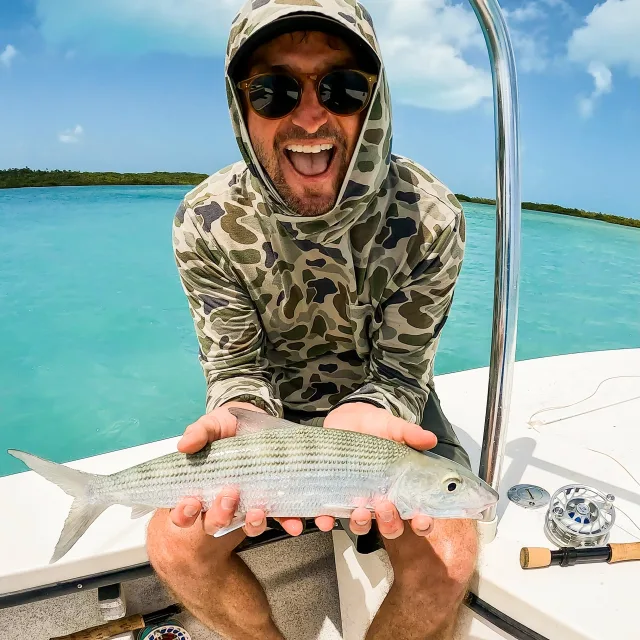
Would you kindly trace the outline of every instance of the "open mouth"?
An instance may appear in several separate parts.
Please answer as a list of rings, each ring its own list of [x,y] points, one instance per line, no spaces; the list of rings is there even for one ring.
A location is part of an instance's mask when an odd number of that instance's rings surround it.
[[[293,144],[285,146],[284,153],[295,171],[302,176],[311,177],[320,177],[328,172],[332,164],[335,154],[335,145],[327,143],[326,144],[304,145]]]

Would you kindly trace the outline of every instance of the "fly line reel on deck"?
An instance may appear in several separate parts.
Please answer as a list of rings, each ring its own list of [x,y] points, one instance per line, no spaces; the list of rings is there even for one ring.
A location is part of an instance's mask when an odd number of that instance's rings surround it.
[[[606,544],[615,521],[614,496],[581,484],[566,485],[558,489],[551,497],[544,488],[529,484],[520,484],[510,488],[507,495],[510,501],[525,509],[538,509],[549,505],[545,516],[544,529],[547,538],[558,547],[584,547],[601,546]]]
[[[583,485],[577,484],[563,486],[555,492],[551,499],[545,520],[545,533],[551,542],[560,547],[583,547],[602,546],[606,544],[615,521],[614,496]]]

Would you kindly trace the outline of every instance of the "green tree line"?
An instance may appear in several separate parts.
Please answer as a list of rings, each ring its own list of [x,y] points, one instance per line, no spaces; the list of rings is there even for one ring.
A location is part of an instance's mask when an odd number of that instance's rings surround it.
[[[538,211],[591,219],[620,225],[640,228],[640,219],[625,217],[573,208],[568,208],[553,204],[538,203],[522,201],[522,210]],[[479,204],[495,205],[496,201],[493,199],[470,197],[463,194],[456,194],[456,197],[462,202],[481,203]]]
[[[207,174],[188,172],[160,172],[140,173],[86,172],[63,170],[33,170],[27,167],[0,170],[0,188],[68,186],[123,185],[196,185],[206,178]],[[558,205],[527,202],[522,202],[522,209],[545,212],[597,220],[620,225],[640,228],[640,220],[631,218],[573,208],[562,207]],[[472,197],[461,194],[455,194],[461,202],[479,203],[496,206],[494,199]]]
[[[27,168],[14,168],[6,170],[0,170],[0,188],[71,186],[126,185],[193,185],[197,184],[206,178],[206,174],[186,172],[119,173],[115,172],[86,172],[62,170],[34,170]]]

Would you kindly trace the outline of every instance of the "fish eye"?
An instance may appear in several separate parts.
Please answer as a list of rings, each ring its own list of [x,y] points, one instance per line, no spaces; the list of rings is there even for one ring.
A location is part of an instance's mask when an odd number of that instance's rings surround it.
[[[462,479],[458,476],[447,476],[443,481],[443,487],[447,493],[453,493],[460,487],[462,483]]]

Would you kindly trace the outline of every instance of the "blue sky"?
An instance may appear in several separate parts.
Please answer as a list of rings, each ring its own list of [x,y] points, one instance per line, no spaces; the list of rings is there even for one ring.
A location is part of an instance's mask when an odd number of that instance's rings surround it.
[[[5,0],[0,3],[0,168],[19,167],[125,171],[182,170],[210,173],[240,157],[230,127],[223,85],[223,56],[230,20],[241,3],[232,0]],[[521,115],[522,184],[523,199],[640,217],[640,205],[633,186],[640,163],[640,17],[640,0],[506,0],[503,4],[517,54]],[[488,58],[478,23],[468,4],[444,0],[370,0],[365,3],[374,17],[389,73],[394,111],[394,150],[425,165],[455,191],[490,198],[495,194],[493,155],[493,119]]]

